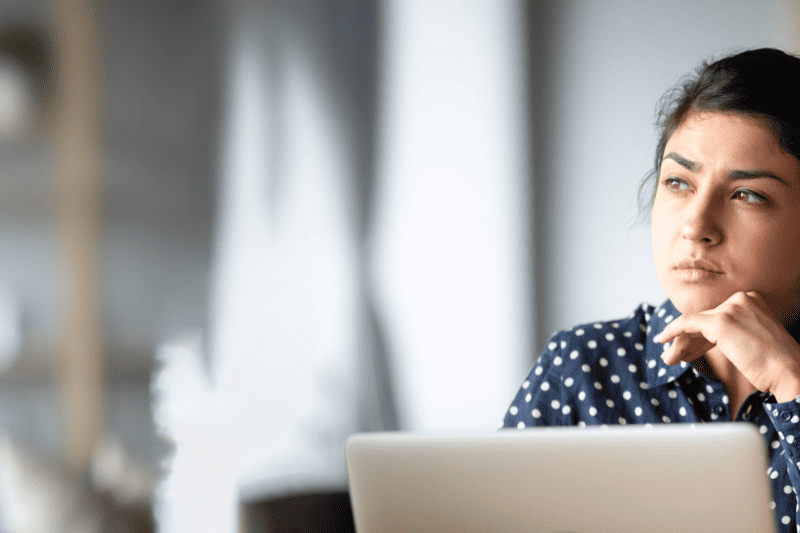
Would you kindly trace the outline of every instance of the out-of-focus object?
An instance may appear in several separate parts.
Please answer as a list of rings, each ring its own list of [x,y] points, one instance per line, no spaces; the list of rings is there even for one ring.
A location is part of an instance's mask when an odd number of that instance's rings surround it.
[[[174,445],[174,451],[164,464],[165,476],[155,489],[154,514],[159,531],[168,533],[190,531],[232,532],[236,530],[238,506],[234,462],[238,440],[232,433],[230,420],[237,420],[231,401],[214,387],[203,364],[201,335],[197,332],[177,337],[157,349],[156,357],[159,367],[153,377],[151,388],[153,399],[153,418],[159,433]]]
[[[57,465],[51,464],[27,454],[4,434],[0,434],[0,530],[4,533],[54,533],[59,532],[100,533],[100,521],[96,514],[86,506],[86,502],[81,497],[81,487]]]
[[[117,503],[128,506],[135,505],[143,506],[151,504],[153,491],[156,481],[156,475],[141,458],[134,456],[118,436],[105,435],[101,439],[93,457],[91,473],[93,485],[95,490],[109,493]]]
[[[19,304],[17,299],[13,293],[7,286],[0,284],[0,371],[7,369],[18,357],[21,341],[21,326]]]
[[[59,0],[54,5],[59,61],[56,106],[57,176],[56,184],[61,242],[63,285],[60,377],[63,395],[65,465],[78,476],[88,475],[95,447],[101,434],[102,416],[104,346],[99,307],[100,303],[98,247],[100,231],[100,193],[102,150],[100,135],[98,37],[95,25],[98,18],[96,3],[91,1]]]
[[[31,129],[36,105],[31,84],[20,67],[5,59],[0,59],[0,142],[5,142],[10,139],[26,136]]]

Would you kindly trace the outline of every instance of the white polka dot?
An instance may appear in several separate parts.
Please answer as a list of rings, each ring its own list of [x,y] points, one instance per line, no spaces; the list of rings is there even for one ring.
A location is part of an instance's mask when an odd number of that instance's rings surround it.
[[[590,366],[587,364],[583,364],[581,367],[582,371],[586,373],[590,372]]]
[[[530,393],[528,393],[525,398],[525,401],[529,404],[532,399],[532,394]]]
[[[606,358],[602,357],[599,360],[599,364],[604,367],[608,366],[608,361]]]
[[[533,417],[538,419],[539,418],[541,417],[541,412],[537,409],[533,409],[531,413]]]
[[[776,479],[779,475],[780,474],[776,471],[773,471],[770,475],[769,477],[772,479]]]
[[[623,331],[623,336],[627,338],[630,338],[632,335],[633,334],[629,331],[625,331],[624,333]]]
[[[641,416],[643,411],[641,407],[636,407],[634,411],[636,415],[637,416]]]
[[[703,401],[705,401],[705,395],[701,392],[700,391],[697,395],[697,399],[702,402]]]
[[[681,361],[680,364],[681,368],[686,368],[688,365],[689,364],[685,361]]]
[[[676,399],[677,397],[677,393],[675,390],[672,390],[668,391],[668,396],[672,399]]]
[[[605,336],[606,340],[611,341],[613,341],[615,338],[613,334],[609,332]]]
[[[724,404],[728,404],[729,403],[729,399],[727,395],[723,395],[722,397],[722,401]]]
[[[560,356],[556,356],[553,360],[553,364],[557,366],[561,365],[563,361],[561,357]]]
[[[639,386],[642,390],[646,390],[649,389],[649,385],[645,382],[640,382]]]
[[[595,381],[594,386],[597,390],[602,390],[602,384],[598,382],[596,382]]]
[[[642,351],[644,347],[642,344],[637,342],[634,346],[637,351]]]
[[[617,352],[618,356],[623,357],[627,354],[626,350],[622,347],[621,347],[617,349]]]
[[[770,510],[774,510],[776,507],[776,505],[774,501],[770,501],[769,504],[769,508]]]
[[[648,325],[646,329],[646,334],[650,334],[652,330],[652,327]]]
[[[606,401],[606,405],[610,408],[612,408],[614,407],[614,403],[611,399],[607,399]]]
[[[517,406],[511,406],[509,410],[509,413],[513,416],[517,415],[518,414],[518,410]]]
[[[554,409],[559,409],[560,407],[561,406],[559,401],[557,400],[553,400],[551,403],[551,407]]]
[[[650,400],[652,405],[657,406],[661,403],[655,398],[653,398]]]
[[[664,376],[666,373],[666,369],[664,368],[660,368],[657,374],[660,377]]]
[[[631,393],[628,391],[624,391],[622,397],[626,400],[630,400],[631,398]]]
[[[562,349],[566,348],[567,344],[567,342],[563,340],[560,343],[560,348]]]
[[[706,391],[710,394],[714,392],[713,389],[714,388],[710,385],[706,385]]]
[[[716,420],[720,417],[715,413],[711,413],[710,415],[710,419],[712,420]]]
[[[584,329],[580,328],[576,330],[575,333],[576,336],[581,336],[585,333]]]
[[[570,413],[571,412],[571,408],[569,405],[565,405],[562,409],[562,413],[565,414],[565,415]]]
[[[610,377],[611,382],[616,384],[620,382],[620,377],[617,375],[615,374]]]
[[[627,420],[625,418],[621,417],[618,420],[619,424],[621,425],[625,425],[627,422]]]
[[[776,449],[781,446],[778,440],[773,440],[771,443],[771,447],[774,449]]]
[[[635,373],[637,372],[637,368],[634,364],[630,364],[628,367],[628,369],[631,373]]]
[[[663,317],[666,311],[666,309],[665,308],[661,308],[658,312],[657,315],[659,317]]]
[[[759,432],[762,434],[764,434],[767,432],[767,428],[765,425],[761,425],[759,428]]]
[[[793,415],[790,421],[795,424],[798,423],[800,421],[800,417],[797,416],[799,415]]]
[[[786,525],[790,523],[790,517],[785,515],[781,519],[782,524]]]
[[[648,368],[653,369],[656,365],[657,364],[655,360],[649,360],[647,364]]]
[[[679,412],[680,415],[685,417],[687,413],[687,412],[684,406],[680,407]]]
[[[565,386],[570,387],[573,385],[574,381],[575,380],[571,377],[569,377],[564,380]]]
[[[668,383],[670,383],[676,380],[675,376],[670,376],[667,380]]]
[[[549,382],[544,381],[540,386],[541,390],[543,391],[547,391],[550,389],[550,385]]]
[[[595,349],[597,345],[596,341],[592,340],[591,340],[587,342],[587,346],[591,349]]]
[[[644,324],[640,324],[639,327],[642,332],[646,332],[647,329]]]
[[[534,374],[538,376],[542,374],[543,373],[543,369],[541,366],[537,366],[534,372]]]
[[[593,406],[589,408],[589,413],[591,416],[595,416],[597,413],[597,409]]]
[[[672,321],[674,317],[671,315],[667,316],[664,320],[666,324],[668,324]]]
[[[582,401],[585,399],[586,395],[587,394],[583,391],[582,391],[578,394],[578,398],[581,402]]]
[[[600,329],[602,328],[602,324],[600,323],[595,323],[594,326],[595,329]]]
[[[671,421],[671,420],[668,416],[664,415],[663,417],[662,415],[662,421],[665,423],[670,423]]]
[[[577,350],[573,350],[570,354],[570,359],[572,359],[573,360],[578,358],[579,357],[579,353]]]
[[[528,380],[527,380],[523,382],[522,387],[523,389],[527,389],[530,385],[530,381]]]
[[[557,344],[554,342],[550,342],[548,345],[548,349],[551,351],[555,350],[557,348]]]
[[[793,489],[791,485],[786,485],[783,490],[785,494],[791,494]]]
[[[580,428],[584,428],[586,427],[586,423],[584,421],[580,421],[578,424],[579,429]]]
[[[786,436],[786,439],[787,443],[791,444],[793,443],[795,439],[793,435],[789,434],[791,435]]]
[[[617,328],[619,327],[619,323],[617,322],[612,322],[611,325],[613,328]]]

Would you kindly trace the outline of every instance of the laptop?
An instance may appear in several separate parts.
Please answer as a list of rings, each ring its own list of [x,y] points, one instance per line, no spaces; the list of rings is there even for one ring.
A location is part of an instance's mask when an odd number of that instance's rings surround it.
[[[424,532],[546,532],[550,533],[659,532],[776,532],[774,512],[768,508],[773,491],[767,474],[766,442],[753,425],[746,423],[718,423],[570,428],[539,428],[460,434],[365,433],[352,436],[345,447],[351,500],[357,533]]]

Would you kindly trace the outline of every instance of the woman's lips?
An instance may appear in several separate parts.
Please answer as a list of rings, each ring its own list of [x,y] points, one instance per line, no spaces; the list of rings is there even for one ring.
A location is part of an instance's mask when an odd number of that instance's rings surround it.
[[[712,262],[702,259],[687,259],[678,263],[674,268],[679,278],[688,282],[704,282],[714,280],[724,275],[721,268]]]

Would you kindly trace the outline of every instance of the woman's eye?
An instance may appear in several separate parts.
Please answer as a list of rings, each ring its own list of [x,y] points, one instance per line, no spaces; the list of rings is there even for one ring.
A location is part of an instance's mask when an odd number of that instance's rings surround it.
[[[662,183],[666,188],[674,191],[683,190],[689,190],[689,185],[683,180],[678,178],[670,177],[663,180]]]
[[[761,195],[755,192],[748,189],[738,189],[733,196],[734,199],[741,200],[747,203],[751,204],[755,204],[766,203],[767,199]]]

